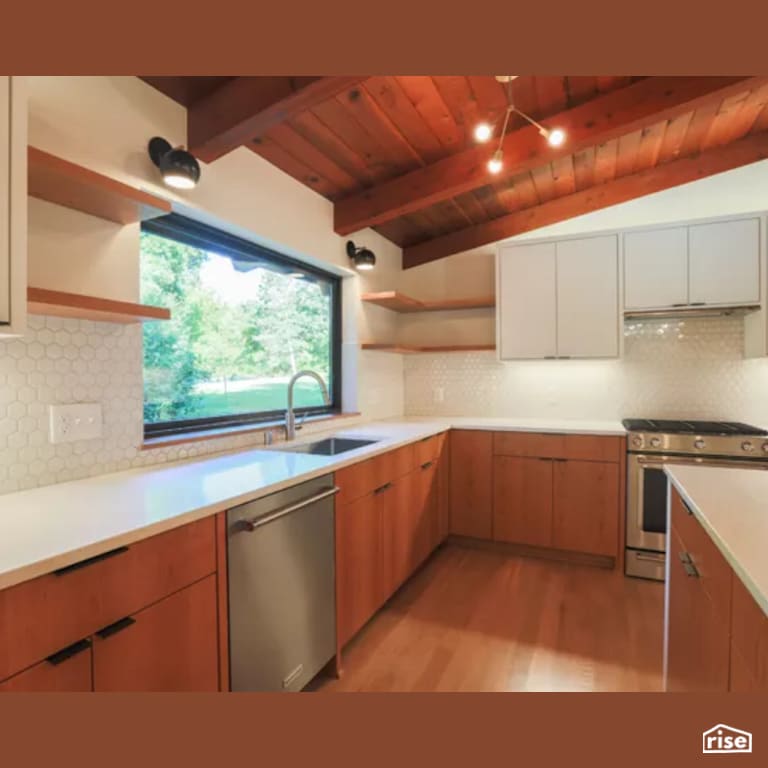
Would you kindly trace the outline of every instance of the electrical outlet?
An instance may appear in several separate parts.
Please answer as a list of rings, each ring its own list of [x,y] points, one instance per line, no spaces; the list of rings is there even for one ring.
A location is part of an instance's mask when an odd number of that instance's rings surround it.
[[[52,444],[92,439],[101,437],[102,431],[102,411],[100,403],[94,404],[76,403],[78,404],[54,405],[49,406],[49,439]]]

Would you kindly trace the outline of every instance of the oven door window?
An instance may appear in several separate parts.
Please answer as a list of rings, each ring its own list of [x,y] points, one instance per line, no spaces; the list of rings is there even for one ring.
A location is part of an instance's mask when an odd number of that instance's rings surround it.
[[[666,533],[667,503],[667,477],[662,469],[646,467],[643,472],[642,481],[643,485],[642,504],[642,531],[649,533]]]

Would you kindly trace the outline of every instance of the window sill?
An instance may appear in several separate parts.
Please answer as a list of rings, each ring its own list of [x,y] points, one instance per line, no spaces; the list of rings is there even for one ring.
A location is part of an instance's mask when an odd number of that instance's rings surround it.
[[[284,426],[284,420],[223,428],[219,429],[192,432],[145,439],[139,449],[146,450],[176,446],[191,443],[225,438],[257,433],[261,433]],[[359,417],[360,412],[350,412],[312,417],[306,419],[305,424],[310,425],[330,421]]]

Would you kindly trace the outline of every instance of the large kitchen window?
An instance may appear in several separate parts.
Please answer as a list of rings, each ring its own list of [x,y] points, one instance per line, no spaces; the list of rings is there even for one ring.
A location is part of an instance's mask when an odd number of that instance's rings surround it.
[[[282,419],[287,405],[287,385],[294,372],[309,368],[319,373],[327,383],[332,403],[325,405],[318,383],[307,377],[296,384],[294,404],[297,415],[316,415],[340,410],[340,281],[337,277],[240,238],[174,214],[143,223],[141,237],[141,302],[170,308],[172,320],[144,324],[144,419],[146,436],[158,436]]]

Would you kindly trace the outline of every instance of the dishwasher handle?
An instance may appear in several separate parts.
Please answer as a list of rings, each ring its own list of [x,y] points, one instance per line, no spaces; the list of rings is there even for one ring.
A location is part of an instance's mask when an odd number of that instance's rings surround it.
[[[279,508],[272,512],[253,519],[240,521],[238,528],[241,531],[253,532],[259,528],[302,509],[314,503],[318,502],[335,495],[340,491],[340,487],[334,486],[322,490],[318,493],[312,496]]]

